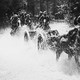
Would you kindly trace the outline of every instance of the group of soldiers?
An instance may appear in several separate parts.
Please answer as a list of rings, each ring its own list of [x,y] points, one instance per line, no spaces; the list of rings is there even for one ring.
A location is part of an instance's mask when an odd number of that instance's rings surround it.
[[[30,14],[26,14],[26,12],[20,12],[17,14],[13,14],[13,17],[12,15],[10,19],[11,25],[11,29],[15,31],[17,30],[17,29],[20,25],[23,26],[24,24],[29,25],[29,28],[31,28],[30,24],[31,26],[31,19]]]
[[[24,12],[20,12],[17,14],[13,14],[13,17],[12,15],[10,20],[11,22],[11,29],[15,31],[16,31],[20,24],[22,27],[23,25],[27,25],[31,30],[33,27],[32,23],[35,22],[32,20],[34,20],[30,13],[26,14],[28,13],[25,11]],[[39,24],[40,25],[35,28],[38,28],[39,27],[45,30],[49,27],[49,23],[50,19],[45,10],[43,13],[41,10],[37,18]]]
[[[71,30],[66,34],[62,35],[59,35],[59,32],[56,30],[49,31],[47,34],[49,37],[48,39],[47,37],[47,42],[49,49],[53,50],[54,51],[55,49],[56,53],[56,60],[59,60],[59,58],[61,54],[63,51],[67,54],[68,54],[68,58],[69,60],[74,56],[76,62],[79,67],[80,65],[80,60],[79,62],[80,54],[80,27],[76,28],[75,28]]]
[[[44,31],[45,30],[50,28],[49,25],[50,19],[49,15],[47,15],[46,11],[42,12],[41,10],[40,13],[38,17],[38,19],[40,23],[40,27],[43,27]],[[43,26],[43,25],[44,25],[45,26]]]
[[[51,30],[49,25],[50,21],[50,19],[49,15],[47,15],[46,11],[42,12],[41,10],[37,18],[37,20],[36,22],[40,23],[38,24],[40,25],[36,26],[37,29],[38,27],[43,29],[44,31],[47,30],[48,30],[46,33],[47,37],[45,41],[46,41],[46,43],[51,50],[54,50],[55,48],[56,52],[56,59],[58,60],[60,56],[63,51],[68,54],[68,58],[71,59],[72,57],[73,56],[74,56],[76,63],[80,66],[79,58],[80,52],[80,27],[72,29],[73,30],[70,30],[67,34],[63,35],[59,35],[59,32],[56,30]],[[26,12],[22,12],[18,14],[14,14],[11,18],[11,26],[12,24],[11,29],[15,31],[16,31],[20,24],[21,26],[26,25],[31,29],[29,30],[33,29],[31,28],[34,27],[32,24],[34,22],[32,17],[31,14],[27,14]],[[38,40],[38,50],[39,48],[39,47],[44,40],[43,39],[42,35],[40,34],[39,34],[38,38],[37,42]],[[74,24],[74,25],[78,25],[80,26],[79,23],[80,25],[80,17],[79,15],[76,19],[75,17]],[[36,31],[32,31],[33,32],[29,32],[30,36],[32,35],[32,36],[36,34],[38,32]],[[28,36],[26,32],[25,33],[24,37]]]

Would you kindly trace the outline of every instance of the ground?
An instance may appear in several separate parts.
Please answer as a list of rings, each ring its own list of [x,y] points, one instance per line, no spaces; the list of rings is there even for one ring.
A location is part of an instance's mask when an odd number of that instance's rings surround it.
[[[35,40],[33,41],[29,40],[29,42],[24,41],[24,39],[23,35],[24,29],[21,30],[17,35],[13,36],[10,35],[9,32],[10,34],[10,29],[8,28],[9,29],[1,30],[0,33],[0,80],[80,80],[80,73],[74,60],[74,58],[73,58],[69,61],[67,58],[67,54],[66,54],[63,52],[58,62],[56,60],[55,52],[51,51],[47,49],[48,50],[39,50],[38,52],[37,48],[37,45]],[[60,34],[63,34],[67,32],[66,30],[68,30],[68,25],[63,23],[53,23],[55,24],[51,24],[49,25],[54,26],[55,30],[57,28],[60,32],[61,30]],[[65,28],[63,27],[64,25],[65,27]]]

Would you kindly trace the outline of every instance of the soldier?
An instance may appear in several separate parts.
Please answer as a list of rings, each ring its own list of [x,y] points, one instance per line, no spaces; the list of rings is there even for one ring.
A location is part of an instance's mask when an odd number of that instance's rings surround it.
[[[40,33],[38,36],[38,51],[40,47],[40,46],[43,41],[43,39]]]
[[[29,26],[30,29],[32,29],[32,21],[30,15],[31,14],[27,14],[25,18],[25,24]]]
[[[43,14],[43,12],[41,10],[38,17],[38,19],[39,21],[41,17]]]
[[[11,26],[12,24],[11,28],[12,30],[16,30],[17,29],[19,25],[18,21],[19,19],[17,14],[14,14],[11,18]]]
[[[25,23],[25,18],[26,12],[22,12],[18,15],[20,16],[21,25],[22,27]]]
[[[47,14],[45,10],[44,12],[43,20],[44,26],[44,30],[46,30],[50,29],[49,24],[50,18]]]
[[[41,12],[41,16],[39,18],[40,24],[39,28],[40,27],[44,30],[50,29],[49,28],[49,23],[50,19],[45,10],[42,14]]]
[[[42,11],[40,11],[40,13],[38,17],[39,23],[40,21],[40,26],[42,26],[43,25],[44,15]]]
[[[27,25],[30,21],[28,20],[31,20],[30,14],[27,14],[25,17],[25,22]]]
[[[69,43],[69,46],[75,45],[74,44],[77,36],[78,30],[79,29],[75,28],[72,30],[71,29],[67,35],[69,38],[68,37],[69,41],[68,39]]]

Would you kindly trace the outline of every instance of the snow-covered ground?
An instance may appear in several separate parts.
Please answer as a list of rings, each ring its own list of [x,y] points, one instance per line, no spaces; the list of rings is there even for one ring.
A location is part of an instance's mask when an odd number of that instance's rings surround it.
[[[28,42],[24,41],[23,32],[24,34],[24,29],[21,29],[19,33],[18,31],[18,34],[14,36],[12,36],[8,33],[10,33],[10,29],[6,29],[5,32],[3,29],[0,33],[0,80],[80,80],[80,76],[78,75],[80,75],[79,68],[78,70],[75,62],[73,57],[71,61],[68,61],[67,56],[67,54],[63,53],[62,54],[58,62],[56,62],[56,57],[55,52],[53,52],[49,50],[39,50],[38,52],[37,48],[36,39],[35,41],[31,41],[31,40]],[[68,25],[61,23],[57,24],[55,23],[50,25],[56,28],[60,31],[60,34],[64,34],[67,29],[68,31]],[[64,27],[67,26],[66,28]]]

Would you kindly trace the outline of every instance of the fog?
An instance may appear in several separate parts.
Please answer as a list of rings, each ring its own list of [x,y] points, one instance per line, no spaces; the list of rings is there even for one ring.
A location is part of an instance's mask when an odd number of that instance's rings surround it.
[[[4,29],[6,30],[1,30],[0,33],[0,80],[80,80],[80,73],[74,60],[74,58],[73,58],[70,60],[67,59],[67,54],[63,52],[58,62],[56,61],[56,57],[55,52],[48,49],[44,50],[38,50],[37,47],[37,42],[36,38],[35,40],[24,41],[24,33],[25,29],[24,27],[20,29],[16,34],[17,35],[11,36],[10,33],[11,29],[9,28]],[[62,31],[60,33],[61,35],[63,30],[63,34],[67,32],[65,31],[68,30],[68,25],[63,23],[58,24],[58,22],[55,26],[55,24],[52,24],[50,25],[56,27],[60,32],[60,28]],[[66,26],[66,28],[62,28],[62,26]],[[58,28],[59,25],[59,30]],[[64,30],[61,29],[66,29]]]

